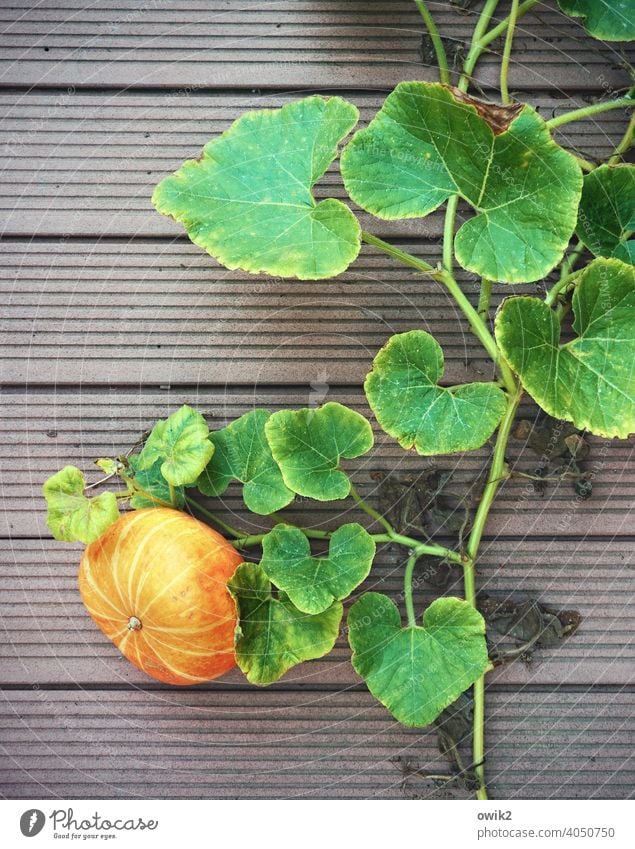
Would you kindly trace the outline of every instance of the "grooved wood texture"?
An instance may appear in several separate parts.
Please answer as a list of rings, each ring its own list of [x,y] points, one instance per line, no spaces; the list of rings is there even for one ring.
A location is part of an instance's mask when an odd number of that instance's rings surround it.
[[[341,92],[360,108],[362,124],[371,118],[389,89],[402,79],[434,79],[429,44],[412,0],[102,0],[12,0],[0,8],[0,404],[0,624],[0,795],[7,797],[428,798],[445,793],[412,776],[404,782],[400,759],[424,770],[444,771],[431,731],[401,729],[370,696],[351,669],[344,633],[331,656],[294,669],[270,691],[249,687],[238,672],[192,691],[159,686],[125,661],[84,613],[75,582],[81,547],[54,543],[45,524],[41,484],[56,469],[73,462],[95,480],[93,458],[127,451],[152,423],[186,401],[206,412],[214,428],[254,407],[307,406],[335,399],[368,413],[360,386],[374,354],[392,333],[422,326],[439,338],[446,356],[445,381],[488,380],[492,369],[441,288],[365,248],[354,268],[332,281],[302,284],[226,271],[187,241],[179,225],[153,211],[150,201],[153,185],[248,109],[276,107],[308,91]],[[590,439],[593,498],[584,502],[565,481],[538,496],[528,480],[512,479],[503,488],[483,542],[479,589],[502,600],[536,598],[553,609],[578,609],[584,618],[578,632],[557,650],[538,650],[530,664],[518,662],[488,676],[487,769],[493,798],[627,798],[633,796],[633,604],[632,571],[633,442]],[[518,99],[531,102],[547,117],[608,96],[630,84],[623,60],[634,59],[631,46],[594,42],[550,0],[522,19],[516,37],[511,86]],[[376,503],[376,472],[410,474],[452,470],[452,489],[476,499],[488,448],[465,457],[418,459],[379,434],[376,454],[353,464],[360,491]],[[589,160],[606,158],[626,127],[627,115],[620,111],[560,128],[558,141]],[[362,225],[435,263],[440,259],[441,215],[410,222],[381,222],[362,213]],[[429,3],[446,38],[450,59],[459,58],[474,21],[444,1]],[[384,549],[366,586],[400,596],[402,566],[395,551]],[[288,512],[323,526],[352,516],[346,503],[339,510],[300,503]],[[479,64],[475,82],[488,93],[497,85],[500,41]],[[243,526],[250,521],[234,486],[220,504],[221,516]],[[514,439],[507,457],[515,469],[532,473],[539,458]],[[336,166],[318,184],[316,195],[344,197]],[[495,302],[512,292],[534,292],[537,287],[496,287]],[[423,581],[416,593],[421,609],[435,591]],[[477,285],[464,273],[460,281],[475,303]]]

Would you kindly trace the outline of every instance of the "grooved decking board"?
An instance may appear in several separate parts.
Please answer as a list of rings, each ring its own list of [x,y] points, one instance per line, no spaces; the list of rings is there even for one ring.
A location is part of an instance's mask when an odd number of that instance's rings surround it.
[[[496,671],[487,679],[510,684],[627,684],[631,681],[635,652],[635,599],[632,588],[633,546],[631,541],[587,539],[546,541],[531,539],[495,539],[484,542],[479,570],[479,591],[501,599],[513,598],[520,601],[533,597],[555,610],[577,609],[583,617],[579,630],[556,650],[538,649],[530,665],[519,661]],[[0,541],[0,622],[5,634],[0,645],[0,661],[3,682],[22,686],[131,684],[143,687],[157,685],[123,658],[87,615],[77,590],[77,571],[82,548],[46,540]],[[333,652],[325,658],[297,666],[284,676],[283,684],[297,687],[330,684],[345,687],[361,682],[351,667],[346,635],[342,633]],[[403,563],[398,554],[383,546],[371,574],[359,591],[374,590],[398,598],[402,588]],[[206,686],[212,691],[229,686],[242,689],[249,687],[241,673],[237,670]],[[415,595],[418,609],[422,611],[436,592],[424,583]],[[447,593],[462,594],[459,574]],[[166,687],[166,698],[176,691]]]
[[[118,798],[138,796],[148,798],[398,798],[409,797],[440,798],[428,782],[410,778],[404,790],[397,758],[408,759],[423,770],[447,771],[437,752],[435,735],[427,730],[401,728],[366,692],[274,692],[260,690],[256,693],[40,691],[6,692],[0,706],[3,743],[0,758],[0,784],[6,797]],[[489,689],[486,753],[490,791],[493,798],[631,798],[635,775],[632,763],[633,692],[574,689],[512,691],[495,687]]]
[[[1,423],[0,458],[3,479],[0,535],[29,537],[49,534],[44,523],[44,502],[40,494],[41,484],[49,475],[66,464],[78,465],[94,481],[99,477],[92,461],[99,456],[115,456],[128,450],[153,423],[186,402],[206,413],[213,429],[254,408],[304,407],[335,399],[372,417],[360,390],[346,390],[328,386],[328,375],[324,382],[293,390],[273,389],[215,390],[200,388],[152,393],[148,391],[111,389],[89,390],[7,392],[2,395],[6,413]],[[590,438],[592,449],[585,468],[593,475],[593,497],[585,501],[577,498],[569,481],[550,486],[543,498],[534,494],[532,482],[518,478],[507,482],[499,494],[487,532],[494,534],[519,535],[552,533],[557,536],[581,534],[615,535],[632,532],[630,520],[635,488],[635,468],[631,460],[635,442]],[[453,489],[477,496],[489,449],[437,458],[422,458],[413,452],[406,452],[376,428],[376,449],[363,458],[343,464],[354,473],[359,489],[372,500],[377,499],[377,485],[370,476],[376,471],[421,474],[434,468],[454,472]],[[315,524],[329,524],[340,516],[337,505],[319,502],[301,503],[287,514],[301,521],[309,514]],[[508,456],[517,469],[533,473],[540,459],[519,440],[510,441]],[[232,487],[223,498],[219,514],[229,520],[232,513],[240,523],[248,521],[238,487]],[[534,408],[527,407],[527,416],[535,415]],[[348,501],[342,509],[350,514]]]
[[[231,0],[155,0],[116,0],[86,6],[83,0],[45,0],[34,5],[30,0],[13,0],[2,7],[0,79],[6,85],[162,86],[279,87],[331,86],[381,88],[409,78],[437,78],[428,38],[425,57],[421,52],[424,24],[411,0]],[[590,39],[578,21],[561,14],[553,0],[540,5],[518,24],[510,83],[512,88],[601,89],[603,85],[628,85],[620,45],[604,45]],[[430,6],[447,41],[451,59],[458,49],[463,55],[475,20],[474,14],[461,14],[446,2],[433,2]],[[498,56],[485,57],[477,70],[477,79],[484,87],[498,84]],[[500,43],[491,46],[500,51]]]
[[[353,268],[334,280],[309,282],[264,278],[220,268],[209,256],[185,240],[174,243],[78,242],[66,240],[51,242],[0,242],[0,291],[2,295],[0,354],[4,361],[3,383],[95,383],[132,385],[174,383],[361,383],[375,354],[393,332],[424,326],[440,340],[448,360],[446,378],[452,382],[480,378],[488,367],[478,343],[461,320],[442,285],[418,275],[367,246]],[[438,246],[429,242],[412,247],[432,262],[441,256]],[[477,299],[475,284],[470,295]]]
[[[12,235],[177,236],[183,233],[182,227],[154,210],[150,200],[155,184],[189,158],[198,156],[203,145],[249,109],[276,108],[294,98],[289,95],[238,95],[160,92],[153,96],[127,93],[94,95],[59,93],[0,94],[0,146],[5,158],[0,177],[2,232],[5,238]],[[629,115],[620,110],[602,115],[598,121],[573,122],[557,132],[558,141],[588,158],[607,159],[626,128]],[[442,230],[442,215],[436,214],[418,220],[386,222],[360,212],[363,227],[377,234],[438,238]],[[587,102],[580,97],[558,99],[540,95],[527,98],[547,118]],[[360,108],[362,125],[370,120],[385,97],[354,92],[345,95]],[[346,197],[335,165],[317,185],[316,196]]]

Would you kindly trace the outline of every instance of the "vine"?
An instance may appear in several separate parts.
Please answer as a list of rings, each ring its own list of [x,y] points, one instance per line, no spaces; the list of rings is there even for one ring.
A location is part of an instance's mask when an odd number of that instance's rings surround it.
[[[462,528],[455,548],[407,534],[360,496],[342,465],[370,453],[374,434],[364,415],[332,401],[315,410],[253,410],[221,429],[210,431],[203,415],[186,405],[155,425],[139,451],[96,461],[108,479],[120,478],[126,490],[91,495],[81,470],[68,466],[44,483],[49,525],[56,539],[93,543],[117,520],[124,499],[135,509],[160,507],[188,511],[225,533],[238,551],[261,549],[260,562],[240,564],[229,585],[240,615],[235,647],[237,663],[252,683],[268,685],[298,661],[323,655],[332,648],[340,628],[343,604],[370,573],[378,545],[395,545],[404,550],[403,598],[406,623],[391,598],[365,591],[349,608],[347,626],[353,666],[376,698],[404,725],[419,727],[432,723],[467,690],[473,687],[473,750],[470,771],[477,799],[487,799],[485,771],[485,675],[491,668],[483,617],[477,608],[476,578],[480,544],[498,489],[512,473],[505,457],[521,400],[526,393],[549,415],[605,437],[627,437],[635,428],[635,403],[632,379],[635,240],[630,239],[635,206],[635,167],[618,163],[632,145],[633,120],[606,164],[595,167],[555,143],[550,131],[571,122],[634,105],[631,94],[581,107],[545,122],[531,107],[511,100],[508,79],[515,27],[537,2],[513,0],[509,16],[492,26],[499,0],[484,1],[456,88],[452,86],[444,43],[425,1],[414,0],[433,42],[441,82],[398,84],[368,127],[355,131],[340,155],[341,172],[348,195],[358,206],[379,219],[422,218],[446,203],[441,265],[436,266],[362,229],[350,208],[338,199],[315,200],[312,191],[359,120],[356,106],[339,97],[309,97],[275,110],[251,111],[154,190],[156,210],[183,223],[191,239],[227,267],[306,280],[336,277],[356,259],[363,242],[446,288],[494,365],[494,381],[443,386],[443,351],[434,338],[421,329],[395,334],[375,357],[363,389],[380,428],[404,448],[428,457],[476,450],[495,438],[487,479],[465,542]],[[282,513],[298,497],[324,502],[351,500],[379,532],[353,522],[329,531],[291,524]],[[417,563],[425,556],[463,568],[464,598],[438,597],[418,619],[413,592]],[[229,525],[191,493],[220,498],[232,481],[241,484],[246,509],[273,522],[271,529],[255,534]],[[479,58],[500,36],[505,36],[500,73],[501,105],[476,100],[467,93]],[[508,296],[497,310],[493,333],[488,327],[493,283],[517,284],[547,280],[555,270],[557,278],[544,297]],[[591,3],[575,5],[590,33],[603,38],[634,37],[610,11],[598,21]],[[476,309],[454,276],[457,265],[481,279]],[[266,626],[255,619],[254,600],[283,612]],[[561,321],[572,311],[574,339],[561,345]],[[456,229],[458,202],[470,205],[475,214]],[[328,553],[315,556],[310,542],[328,543]],[[538,643],[532,633],[523,650]]]

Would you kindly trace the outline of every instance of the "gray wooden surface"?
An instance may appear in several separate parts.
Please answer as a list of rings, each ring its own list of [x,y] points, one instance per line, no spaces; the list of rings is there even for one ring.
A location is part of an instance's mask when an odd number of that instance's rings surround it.
[[[403,729],[371,698],[351,668],[343,639],[329,657],[296,668],[271,690],[251,689],[237,672],[201,688],[182,690],[157,685],[121,658],[84,613],[75,584],[80,548],[52,542],[44,521],[41,481],[67,462],[91,471],[93,458],[127,450],[152,422],[186,401],[205,411],[217,426],[257,405],[275,409],[337,399],[365,412],[361,382],[373,355],[392,333],[422,326],[440,338],[446,358],[446,381],[481,379],[491,374],[478,346],[440,288],[365,248],[356,266],[336,280],[304,284],[228,272],[187,241],[177,225],[153,211],[149,198],[155,183],[248,108],[276,107],[308,91],[343,90],[368,121],[390,87],[403,79],[434,79],[412,0],[186,0],[108,0],[87,6],[82,0],[14,0],[0,9],[0,211],[0,336],[2,416],[0,422],[0,618],[5,631],[0,650],[0,794],[6,797],[273,797],[426,798],[443,793],[418,776],[404,777],[404,764],[427,771],[443,769],[431,731]],[[550,486],[541,498],[519,478],[505,484],[487,529],[480,568],[480,589],[501,598],[538,598],[553,609],[578,609],[584,618],[577,634],[556,651],[544,650],[491,676],[488,690],[487,766],[494,798],[625,798],[633,795],[633,664],[635,627],[632,570],[633,443],[592,439],[593,498],[579,501],[568,482]],[[513,90],[549,117],[627,85],[624,47],[593,42],[549,0],[521,21],[511,82]],[[376,471],[451,470],[454,488],[475,499],[487,451],[422,462],[377,433],[378,452],[355,466],[358,486],[373,501]],[[605,157],[625,129],[625,114],[615,111],[596,121],[563,126],[558,139],[587,158]],[[440,217],[388,224],[361,215],[365,228],[399,241],[431,262],[439,260]],[[463,47],[473,20],[445,3],[431,3],[453,54]],[[398,593],[402,565],[393,551],[383,550],[366,588]],[[479,66],[477,81],[487,92],[496,82],[498,44]],[[519,470],[532,471],[538,458],[512,439],[508,458]],[[238,490],[223,499],[223,516],[248,525]],[[327,174],[317,192],[343,196],[336,168]],[[317,504],[311,518],[325,526],[342,518]],[[464,274],[465,292],[477,298],[475,283]],[[433,591],[423,585],[416,602],[424,605]]]

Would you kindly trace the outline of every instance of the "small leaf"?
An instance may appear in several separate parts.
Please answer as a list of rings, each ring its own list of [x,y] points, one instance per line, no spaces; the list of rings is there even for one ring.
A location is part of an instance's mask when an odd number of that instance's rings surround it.
[[[353,523],[340,526],[330,538],[328,557],[312,557],[309,539],[300,529],[283,524],[276,525],[263,539],[261,567],[275,585],[286,593],[293,604],[301,611],[313,614],[320,613],[330,607],[334,601],[345,599],[368,575],[375,555],[375,542],[360,524]]]
[[[448,389],[437,386],[442,375],[444,363],[442,349],[431,335],[422,330],[413,330],[405,333],[394,335],[374,359],[372,371],[368,374],[364,386],[368,402],[383,430],[398,441],[404,449],[415,448],[420,455],[425,456],[473,450],[482,446],[492,434],[503,416],[506,404],[504,392],[493,383],[473,383],[452,387]]]
[[[629,41],[635,39],[635,7],[632,0],[558,0],[561,10],[570,16],[582,18],[584,27],[596,38],[606,41]]]
[[[196,485],[203,494],[211,496],[223,495],[231,481],[235,479],[243,483],[243,499],[250,511],[262,515],[266,515],[284,508],[294,499],[294,493],[286,487],[280,469],[274,459],[265,435],[265,425],[271,415],[268,410],[258,409],[245,414],[223,429],[210,433],[210,440],[215,448],[214,455],[199,478]]]
[[[635,307],[635,268],[614,259],[595,259],[579,276],[572,302],[575,319],[573,327],[578,336],[564,345],[559,344],[561,330],[557,315],[541,300],[531,297],[518,297],[505,300],[496,317],[496,337],[504,356],[520,378],[524,387],[548,415],[573,422],[576,427],[606,437],[626,437],[635,430],[635,328],[633,318]]]
[[[456,89],[433,83],[409,82],[399,84],[368,127],[356,133],[341,155],[341,168],[346,188],[352,199],[364,209],[383,219],[413,218],[426,216],[455,194],[467,201],[478,213],[459,228],[455,239],[456,259],[465,268],[489,279],[514,283],[535,281],[545,276],[561,258],[573,232],[582,183],[581,172],[574,158],[555,143],[543,119],[528,105],[496,107],[474,100]]]
[[[120,469],[120,462],[117,460],[109,458],[100,458],[95,460],[95,464],[108,476],[112,476],[117,475]]]
[[[352,662],[355,669],[365,681],[371,693],[404,725],[416,727],[428,725],[482,675],[488,663],[484,618],[468,602],[455,598],[438,598],[425,610],[422,626],[402,627],[398,608],[387,596],[372,592],[364,595],[350,609],[348,618],[349,640],[353,653]]]
[[[362,415],[336,402],[330,402],[319,408],[294,411],[280,411],[273,414],[265,426],[266,434],[273,456],[280,468],[286,485],[296,493],[322,501],[347,498],[352,485],[347,475],[338,468],[341,458],[354,459],[368,452],[373,445],[373,434],[369,423]]]
[[[237,603],[239,612],[239,624],[236,641],[236,656],[238,665],[251,683],[262,685],[273,683],[292,667],[304,661],[321,657],[331,651],[336,641],[343,610],[341,602],[336,602],[319,615],[309,615],[298,610],[282,592],[278,599],[272,597],[270,581],[258,564],[245,563],[240,565],[228,585],[231,593]]]
[[[130,504],[133,508],[138,509],[163,506],[167,503],[179,508],[184,507],[184,487],[180,486],[173,487],[174,502],[172,502],[172,495],[168,483],[161,472],[162,462],[160,458],[148,469],[139,469],[139,454],[134,454],[127,459],[134,483],[152,498],[141,494],[134,495],[130,500]],[[163,502],[163,505],[158,502]]]
[[[48,506],[47,523],[55,539],[70,542],[79,541],[88,544],[100,537],[110,525],[118,519],[119,515],[116,496],[112,493],[106,492],[90,499],[83,494],[86,484],[84,476],[80,470],[73,466],[67,466],[49,478],[44,484],[42,490]]]
[[[312,96],[277,109],[247,112],[219,137],[206,144],[200,159],[188,161],[173,175],[163,180],[155,189],[153,203],[159,212],[171,216],[184,225],[191,240],[231,269],[240,268],[250,272],[308,279],[328,278],[343,272],[358,255],[360,247],[360,225],[350,209],[338,200],[328,198],[316,204],[312,191],[313,186],[336,157],[339,143],[358,121],[358,109],[341,98]]]
[[[585,176],[576,232],[581,241],[595,256],[614,257],[635,265],[635,239],[630,238],[635,227],[635,166],[631,165],[609,166],[604,164]]]
[[[167,482],[175,486],[191,484],[197,479],[213,455],[214,447],[209,440],[209,429],[203,416],[185,404],[166,419],[158,421],[153,428],[137,461],[138,467],[142,471],[151,469],[157,461],[161,460],[160,471]]]

